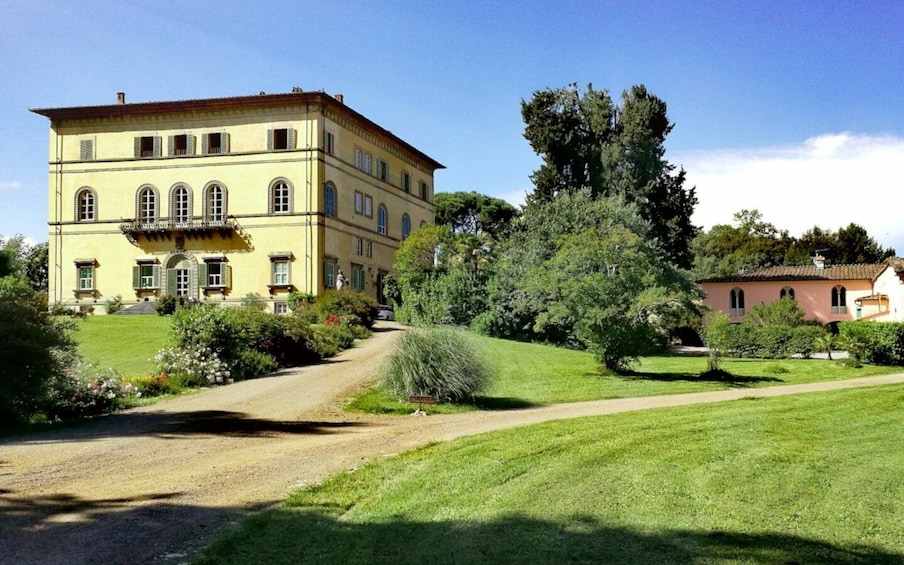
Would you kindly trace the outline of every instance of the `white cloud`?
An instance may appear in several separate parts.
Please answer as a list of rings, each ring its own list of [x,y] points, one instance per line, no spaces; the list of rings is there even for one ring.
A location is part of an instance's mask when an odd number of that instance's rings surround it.
[[[22,183],[19,181],[0,181],[0,192],[5,191],[14,191],[22,189]]]
[[[895,247],[900,255],[904,250],[904,139],[890,136],[880,137],[842,133],[821,135],[796,146],[747,150],[734,149],[709,152],[694,152],[674,155],[669,159],[687,169],[687,186],[697,186],[698,203],[693,220],[706,229],[715,224],[731,224],[734,213],[742,209],[756,209],[763,213],[764,220],[797,236],[815,225],[834,230],[853,222],[862,226],[883,245]]]

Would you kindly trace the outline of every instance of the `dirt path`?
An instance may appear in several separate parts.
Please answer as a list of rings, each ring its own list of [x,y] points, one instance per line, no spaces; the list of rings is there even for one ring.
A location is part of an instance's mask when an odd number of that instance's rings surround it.
[[[518,410],[415,418],[351,415],[340,412],[337,401],[373,380],[376,364],[400,333],[389,324],[360,346],[345,352],[329,363],[293,370],[276,377],[239,383],[94,421],[69,429],[0,441],[0,563],[138,563],[156,560],[178,564],[244,513],[282,501],[293,487],[309,484],[373,458],[395,454],[424,444],[488,431],[551,420],[759,396],[773,396],[839,388],[904,382],[904,374],[837,382],[591,402]]]

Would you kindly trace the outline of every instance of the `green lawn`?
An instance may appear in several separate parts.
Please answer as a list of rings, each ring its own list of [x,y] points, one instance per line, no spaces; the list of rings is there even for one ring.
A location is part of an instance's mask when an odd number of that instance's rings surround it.
[[[904,563],[904,417],[904,386],[892,386],[664,409],[555,422],[465,438],[378,461],[293,494],[283,506],[248,519],[238,530],[208,549],[204,563],[567,563]]]
[[[547,404],[718,390],[730,388],[770,386],[852,378],[902,372],[902,368],[865,365],[859,368],[844,366],[835,361],[816,359],[771,360],[725,359],[722,367],[733,376],[726,380],[707,380],[699,375],[707,369],[705,356],[662,356],[642,358],[632,375],[605,375],[591,353],[540,345],[480,337],[476,338],[496,368],[496,381],[477,404],[482,408],[495,409]],[[371,389],[354,398],[347,408],[369,412],[406,414],[412,411],[411,405],[397,402],[380,389]],[[460,412],[475,409],[467,406],[437,406],[427,409],[432,413]]]
[[[126,315],[122,316],[92,316],[78,322],[78,330],[74,336],[79,345],[79,351],[86,360],[104,368],[112,367],[122,376],[127,377],[145,375],[155,370],[153,359],[156,352],[167,344],[167,339],[170,318],[153,315]]]

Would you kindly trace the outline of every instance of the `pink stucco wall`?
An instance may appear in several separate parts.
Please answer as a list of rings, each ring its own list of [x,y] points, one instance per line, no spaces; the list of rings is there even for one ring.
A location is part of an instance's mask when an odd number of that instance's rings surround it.
[[[824,323],[858,319],[856,299],[874,294],[873,282],[868,280],[820,280],[818,281],[788,281],[782,282],[760,281],[730,282],[707,282],[700,284],[706,296],[703,301],[704,305],[729,313],[730,309],[730,293],[732,288],[741,288],[744,292],[745,313],[749,313],[754,305],[764,302],[768,303],[779,299],[782,288],[791,287],[794,291],[795,299],[806,314],[806,319],[814,319]],[[831,289],[837,285],[845,286],[847,314],[831,314]],[[897,313],[897,308],[891,311],[887,303],[883,305],[881,313],[874,302],[862,306],[860,318],[888,318]],[[743,316],[732,316],[732,322],[739,322],[743,320]],[[895,287],[901,286],[898,282]]]

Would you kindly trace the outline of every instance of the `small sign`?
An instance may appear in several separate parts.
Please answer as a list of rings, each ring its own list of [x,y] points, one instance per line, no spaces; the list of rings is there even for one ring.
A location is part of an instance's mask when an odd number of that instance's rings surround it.
[[[435,404],[436,400],[435,397],[427,395],[413,395],[409,397],[409,403],[426,404]]]

